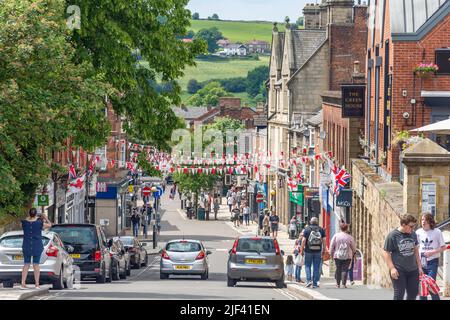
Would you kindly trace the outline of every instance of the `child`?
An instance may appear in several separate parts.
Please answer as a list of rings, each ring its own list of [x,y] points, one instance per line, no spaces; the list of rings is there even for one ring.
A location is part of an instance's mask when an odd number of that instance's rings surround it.
[[[292,255],[288,255],[286,261],[285,270],[286,276],[287,274],[287,279],[288,281],[292,281],[292,279],[294,271],[294,266],[293,257]]]

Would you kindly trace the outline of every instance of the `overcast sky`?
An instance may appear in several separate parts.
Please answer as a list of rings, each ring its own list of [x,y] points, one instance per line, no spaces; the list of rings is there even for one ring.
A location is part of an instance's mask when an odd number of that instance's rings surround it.
[[[298,17],[302,15],[302,9],[306,3],[315,3],[315,0],[191,0],[187,8],[193,13],[198,11],[201,19],[206,18],[217,12],[220,19],[227,20],[258,20],[283,22],[286,16],[290,17],[291,21],[296,21]],[[322,1],[317,0],[319,4]]]

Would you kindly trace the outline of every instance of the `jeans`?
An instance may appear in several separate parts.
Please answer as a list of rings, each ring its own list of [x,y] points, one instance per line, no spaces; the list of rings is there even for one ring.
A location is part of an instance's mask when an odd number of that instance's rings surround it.
[[[394,291],[394,300],[404,300],[405,290],[407,294],[407,300],[415,300],[418,294],[419,288],[419,271],[417,270],[412,271],[408,272],[398,270],[399,277],[396,280],[391,278],[393,283]]]
[[[423,268],[424,275],[425,274],[431,277],[435,280],[436,280],[439,264],[439,259],[437,258],[426,262],[428,263],[427,264],[427,268]],[[432,294],[430,293],[432,300],[440,300],[439,294]],[[420,300],[426,300],[429,298],[427,297],[422,297],[421,295]]]
[[[353,280],[354,278],[353,279],[354,263],[355,259],[352,259],[351,265],[349,270],[348,271],[348,277],[351,282],[355,281]]]
[[[139,234],[139,225],[138,223],[134,223],[133,226],[133,234],[136,238]]]
[[[231,204],[228,205],[229,207],[230,214],[232,211],[232,205]]]
[[[298,283],[301,279],[301,272],[302,266],[300,266],[296,265],[295,268],[295,279]]]
[[[348,269],[350,265],[351,261],[351,259],[342,260],[340,259],[334,259],[336,267],[335,276],[336,281],[337,285],[340,285],[342,279],[342,283],[345,287],[347,281]]]
[[[244,216],[244,221],[246,225],[249,225],[250,218],[248,217],[251,215],[247,214],[242,215]]]
[[[322,256],[320,251],[318,252],[305,252],[305,265],[306,279],[307,283],[312,281],[311,280],[311,266],[313,269],[313,276],[312,280],[313,284],[313,287],[317,287],[321,274],[321,268],[320,270],[322,260]]]
[[[143,229],[143,233],[146,237],[148,233],[147,234],[148,227],[147,223],[144,223]]]

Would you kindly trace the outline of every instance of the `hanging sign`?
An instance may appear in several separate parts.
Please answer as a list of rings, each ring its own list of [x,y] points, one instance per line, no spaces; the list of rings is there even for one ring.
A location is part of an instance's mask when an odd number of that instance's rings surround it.
[[[352,207],[352,202],[353,196],[352,198],[353,193],[353,189],[341,189],[340,193],[339,194],[336,199],[336,206],[341,207]]]
[[[349,118],[356,117],[354,118],[364,117],[365,101],[365,91],[366,85],[357,85],[351,84],[353,85],[341,85],[342,95],[342,118]]]

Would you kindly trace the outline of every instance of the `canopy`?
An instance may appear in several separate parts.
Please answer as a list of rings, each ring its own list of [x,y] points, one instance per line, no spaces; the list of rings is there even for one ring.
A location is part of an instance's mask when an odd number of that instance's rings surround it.
[[[450,135],[450,119],[449,119],[438,122],[425,126],[415,129],[409,131],[413,132],[428,132],[438,134],[443,134]]]

